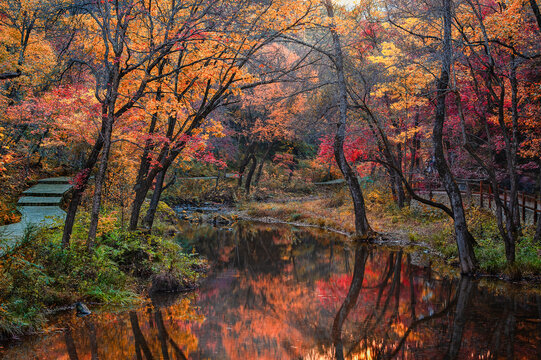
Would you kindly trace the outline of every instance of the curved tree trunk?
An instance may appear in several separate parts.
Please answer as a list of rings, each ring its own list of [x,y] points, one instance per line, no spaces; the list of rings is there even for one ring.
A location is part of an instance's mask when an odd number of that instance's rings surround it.
[[[433,132],[433,140],[435,164],[449,198],[450,203],[453,211],[454,225],[460,261],[461,271],[464,275],[472,273],[476,270],[477,264],[473,248],[473,239],[468,229],[461,194],[448,165],[445,156],[443,144],[443,131],[446,114],[446,101],[450,77],[450,71],[452,59],[451,33],[452,15],[452,9],[451,0],[443,0],[444,37],[441,75],[437,82],[437,101]]]
[[[134,338],[135,347],[137,352],[137,349],[141,349],[147,360],[152,360],[153,356],[149,346],[140,328],[138,319],[136,311],[129,311],[129,318],[131,325]]]
[[[350,312],[356,303],[361,290],[364,277],[365,267],[368,256],[368,251],[366,247],[362,245],[358,245],[355,251],[355,256],[353,277],[347,294],[333,322],[331,337],[335,348],[335,358],[339,360],[344,360],[344,354],[342,340],[342,327]]]
[[[492,149],[488,152],[489,156],[489,161],[487,164],[486,160],[482,159],[468,141],[466,130],[466,121],[459,95],[455,95],[456,103],[461,123],[463,140],[463,146],[470,155],[477,163],[480,167],[484,169],[487,174],[494,193],[494,201],[496,208],[496,214],[497,224],[500,235],[504,241],[506,249],[506,254],[510,253],[514,254],[514,250],[510,252],[510,248],[514,248],[515,240],[513,237],[517,233],[508,227],[513,225],[513,223],[508,221],[511,217],[511,211],[508,203],[504,203],[501,198],[501,188],[497,178],[497,175],[494,169],[495,157],[494,153]],[[486,135],[489,143],[491,143],[491,137],[487,122],[485,118],[484,123],[486,130]],[[506,256],[508,261],[510,260],[509,256]],[[514,256],[512,260],[514,262]]]
[[[541,243],[541,216],[537,215],[537,225],[535,234],[534,238],[534,242],[539,243]],[[538,172],[538,178],[539,194],[539,198],[541,198],[541,162],[537,165],[539,166]],[[537,204],[537,200],[536,198],[536,202]],[[534,207],[537,208],[537,206]]]
[[[334,147],[334,153],[335,159],[345,179],[351,194],[354,206],[356,235],[365,238],[372,235],[373,233],[366,216],[366,211],[364,199],[356,174],[353,170],[345,157],[344,148],[347,120],[347,113],[348,107],[347,100],[347,89],[344,70],[344,65],[342,49],[339,35],[336,30],[333,24],[330,29],[332,37],[334,51],[334,63],[337,75],[337,82],[339,93],[339,119],[335,136]],[[331,0],[325,0],[324,4],[327,10],[328,17],[332,19],[334,16],[334,9]]]
[[[145,184],[142,182],[135,186],[134,191],[135,189],[135,196],[133,200],[131,209],[129,225],[128,230],[131,231],[135,231],[137,228],[140,214],[142,206],[146,197],[148,190]]]
[[[168,160],[166,155],[171,151],[169,145],[164,146],[161,151],[159,158],[161,168],[156,168],[160,170],[150,168],[150,164],[144,165],[144,169],[140,167],[140,173],[139,173],[134,187],[135,195],[132,205],[128,230],[133,231],[137,230],[141,209],[143,204],[149,191],[153,184],[155,178],[164,170],[164,176],[165,178],[165,173],[176,157],[180,154],[186,143],[185,142],[173,149],[172,154]],[[166,137],[171,141],[177,121],[176,116],[169,116]],[[161,196],[161,192],[157,195]],[[143,167],[143,162],[141,166]]]
[[[102,122],[100,132],[92,149],[84,165],[84,166],[74,180],[75,181],[74,188],[68,208],[64,226],[62,241],[62,246],[65,248],[69,247],[74,224],[77,211],[84,192],[86,190],[91,173],[99,158],[100,153],[105,143],[105,136],[102,135],[106,133],[109,126],[107,119],[107,109],[105,105],[102,105]]]
[[[391,168],[389,170],[391,186],[392,191],[395,198],[396,205],[401,209],[406,205],[406,197],[402,183],[402,179],[400,175],[397,170]]]
[[[269,144],[265,153],[261,159],[257,172],[255,180],[255,186],[258,186],[261,178],[264,165],[264,164],[268,157],[272,149],[272,144]]]
[[[541,12],[537,4],[536,0],[529,0],[530,5],[535,16],[538,25],[538,29],[541,33]]]
[[[242,160],[239,166],[239,176],[237,186],[240,189],[242,186],[244,173],[247,167],[251,160],[251,157],[254,151],[253,152],[254,145],[252,144],[248,146],[245,156]]]
[[[461,278],[458,287],[457,304],[451,333],[451,337],[449,347],[444,359],[449,360],[453,360],[458,358],[463,340],[463,335],[467,318],[467,309],[470,301],[472,290],[474,287],[471,278],[466,276]]]

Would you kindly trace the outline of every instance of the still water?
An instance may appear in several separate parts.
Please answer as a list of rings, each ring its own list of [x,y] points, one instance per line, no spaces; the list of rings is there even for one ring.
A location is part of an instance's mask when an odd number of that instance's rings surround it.
[[[418,255],[376,247],[345,245],[339,235],[270,225],[240,223],[230,230],[210,227],[187,228],[179,238],[188,250],[192,248],[209,259],[213,269],[198,291],[189,295],[153,298],[142,308],[115,312],[97,311],[89,317],[60,316],[46,335],[35,336],[0,350],[0,357],[7,359],[312,359],[541,359],[541,296],[502,284],[484,284],[468,279],[448,279],[429,267]]]

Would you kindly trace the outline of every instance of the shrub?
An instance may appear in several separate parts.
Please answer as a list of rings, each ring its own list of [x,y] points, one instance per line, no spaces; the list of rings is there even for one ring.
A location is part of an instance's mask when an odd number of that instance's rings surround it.
[[[184,253],[182,247],[172,239],[146,235],[138,232],[126,232],[117,227],[107,228],[97,240],[93,252],[88,252],[85,243],[86,235],[81,224],[86,221],[87,215],[83,213],[78,219],[70,248],[64,249],[61,245],[61,229],[34,231],[27,232],[19,248],[0,259],[0,336],[27,332],[40,327],[43,323],[45,310],[55,307],[72,304],[77,301],[93,302],[122,305],[139,301],[141,292],[147,288],[152,276],[167,272],[181,284],[192,287],[199,277],[202,264],[196,256]],[[168,215],[160,212],[160,219]]]

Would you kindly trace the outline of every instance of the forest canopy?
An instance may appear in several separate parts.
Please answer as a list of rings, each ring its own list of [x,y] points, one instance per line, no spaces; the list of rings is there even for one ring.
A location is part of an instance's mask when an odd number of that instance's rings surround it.
[[[516,261],[516,245],[524,233],[524,194],[538,196],[541,179],[541,40],[541,14],[536,0],[360,0],[356,1],[252,0],[111,0],[107,1],[25,0],[1,0],[0,5],[0,172],[4,197],[0,204],[0,219],[4,224],[16,221],[15,202],[26,183],[48,175],[72,176],[74,189],[69,201],[62,239],[63,247],[69,246],[77,214],[81,209],[89,214],[86,245],[91,251],[101,233],[100,216],[107,208],[120,212],[128,230],[152,230],[156,210],[165,190],[193,175],[235,176],[240,196],[249,196],[254,185],[259,188],[260,179],[285,174],[283,181],[290,183],[297,173],[307,183],[344,177],[354,208],[355,234],[363,239],[375,236],[366,215],[365,197],[358,178],[378,178],[387,185],[398,208],[407,207],[414,201],[439,210],[452,218],[462,273],[472,273],[478,267],[474,251],[477,241],[468,228],[462,181],[484,182],[493,194],[495,219],[508,264]],[[427,196],[426,189],[441,189],[448,196],[444,201]],[[534,238],[540,242],[541,229],[538,225]],[[265,161],[275,166],[264,172]]]

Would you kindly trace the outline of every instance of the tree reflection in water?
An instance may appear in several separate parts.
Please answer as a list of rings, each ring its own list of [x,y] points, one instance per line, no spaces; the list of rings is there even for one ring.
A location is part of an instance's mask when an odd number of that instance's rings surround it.
[[[413,271],[409,270],[410,294],[410,305],[411,323],[404,333],[395,341],[397,345],[389,344],[390,336],[379,337],[373,335],[378,333],[377,326],[383,326],[391,330],[394,324],[400,317],[401,269],[403,256],[402,251],[389,254],[385,269],[381,274],[379,284],[373,287],[367,287],[368,291],[377,290],[375,305],[360,324],[360,330],[356,341],[346,353],[342,341],[342,329],[347,317],[358,301],[361,292],[369,250],[366,245],[360,244],[356,246],[353,276],[347,294],[334,319],[332,330],[332,339],[334,347],[334,355],[337,360],[342,360],[356,355],[360,358],[381,359],[388,359],[397,357],[412,332],[420,325],[441,317],[447,314],[452,306],[456,303],[456,311],[453,324],[449,349],[443,358],[448,359],[457,359],[462,341],[463,330],[466,322],[465,313],[473,286],[471,279],[467,277],[461,278],[455,298],[440,310],[432,314],[417,318],[415,314],[416,300],[413,282]],[[390,302],[394,300],[394,307],[389,309]],[[408,264],[411,265],[411,258],[408,254]],[[387,286],[391,278],[391,284]]]
[[[368,256],[368,251],[364,245],[358,245],[355,251],[354,271],[353,276],[349,290],[334,320],[332,328],[332,340],[335,347],[335,355],[337,359],[344,359],[343,347],[341,334],[344,321],[345,321],[351,310],[356,304],[362,285],[364,278],[365,267]]]
[[[426,266],[418,266],[418,255],[363,245],[350,249],[337,235],[266,225],[240,224],[231,231],[208,228],[187,229],[180,240],[209,258],[214,269],[197,294],[180,297],[153,298],[144,309],[117,313],[97,312],[86,318],[64,318],[59,320],[66,331],[33,339],[0,351],[0,357],[8,359],[251,359],[472,359],[510,358],[523,359],[540,358],[541,299],[507,287],[497,293],[468,278],[448,280]]]

